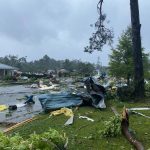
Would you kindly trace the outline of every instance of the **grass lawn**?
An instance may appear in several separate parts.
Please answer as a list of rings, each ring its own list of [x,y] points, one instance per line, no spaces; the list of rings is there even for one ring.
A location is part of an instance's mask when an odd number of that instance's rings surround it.
[[[103,110],[99,110],[92,107],[81,107],[73,113],[75,114],[74,121],[73,125],[68,126],[64,126],[64,122],[69,118],[63,115],[49,117],[49,114],[44,114],[39,115],[37,119],[29,123],[23,125],[11,131],[9,134],[13,134],[18,133],[24,138],[28,138],[30,134],[35,132],[38,133],[42,133],[46,131],[50,128],[54,128],[60,132],[65,132],[68,138],[69,138],[68,149],[71,150],[129,150],[134,149],[130,144],[125,138],[123,135],[118,136],[113,138],[102,138],[99,134],[99,130],[103,129],[104,127],[104,121],[108,121],[110,117],[115,115],[114,114],[110,107],[113,106],[116,108],[119,113],[121,113],[124,105],[127,107],[140,107],[149,106],[150,108],[150,102],[148,99],[146,102],[138,103],[127,103],[111,101],[107,102],[107,109]],[[136,138],[138,140],[144,145],[145,149],[146,150],[150,149],[150,119],[137,115],[130,115],[130,127]],[[79,119],[80,115],[89,117],[95,120],[94,121],[94,122],[89,121],[85,119]],[[138,111],[149,116],[150,116],[150,112],[149,110],[147,111]],[[74,107],[73,110],[75,110]]]

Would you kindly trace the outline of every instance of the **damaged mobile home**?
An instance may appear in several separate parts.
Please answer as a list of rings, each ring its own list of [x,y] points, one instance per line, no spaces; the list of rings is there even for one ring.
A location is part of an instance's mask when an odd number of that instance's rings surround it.
[[[92,106],[96,108],[100,108],[101,109],[106,108],[105,101],[104,103],[105,88],[95,81],[95,79],[91,77],[89,77],[84,81],[85,87],[86,88],[85,92],[81,92],[78,90],[77,90],[74,92],[63,92],[51,94],[45,94],[38,96],[40,102],[44,111],[47,111],[57,109],[64,107],[68,107],[79,106],[87,105]]]

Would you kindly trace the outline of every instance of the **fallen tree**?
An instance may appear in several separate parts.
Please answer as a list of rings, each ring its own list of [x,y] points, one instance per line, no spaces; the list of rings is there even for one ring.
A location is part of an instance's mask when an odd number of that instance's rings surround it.
[[[141,143],[135,139],[133,137],[129,131],[129,116],[128,112],[126,108],[124,108],[122,116],[121,126],[122,132],[125,136],[128,141],[138,150],[144,150],[144,148],[142,144],[143,143]]]

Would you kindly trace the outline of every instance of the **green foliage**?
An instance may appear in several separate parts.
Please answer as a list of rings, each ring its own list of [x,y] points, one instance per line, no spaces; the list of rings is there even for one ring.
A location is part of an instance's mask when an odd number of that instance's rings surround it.
[[[146,91],[150,91],[150,80],[149,82],[145,84],[145,89]]]
[[[16,67],[20,69],[21,71],[26,72],[38,72],[45,73],[49,70],[57,71],[61,69],[64,69],[68,71],[69,72],[77,72],[77,74],[86,75],[84,74],[89,74],[91,75],[94,71],[95,69],[93,64],[87,62],[83,62],[78,60],[74,60],[70,61],[69,59],[56,61],[56,60],[51,58],[47,55],[43,56],[41,59],[29,62],[27,62],[26,57],[18,58],[17,56],[7,55],[9,56],[1,57],[0,58],[0,63],[2,63]]]
[[[79,62],[78,66],[77,71],[78,72],[82,75],[88,76],[92,75],[92,74],[94,70],[94,66],[92,64],[88,63]]]
[[[132,97],[133,99],[134,92],[134,88],[131,86],[126,86],[122,87],[118,87],[117,91],[117,95],[120,100],[122,101],[131,100]]]
[[[0,149],[3,150],[35,150],[35,149],[38,150],[44,149],[45,150],[50,150],[59,149],[63,150],[64,149],[64,145],[66,140],[66,137],[62,135],[57,131],[53,129],[50,128],[48,131],[41,134],[31,134],[29,138],[25,140],[19,135],[17,134],[13,136],[6,136],[5,134],[1,133],[0,134]]]
[[[145,89],[146,93],[145,91],[147,97],[150,97],[150,80],[149,82],[145,84]]]
[[[143,54],[143,59],[144,61],[143,60],[144,71],[144,75],[145,79],[150,80],[150,53],[146,54]]]
[[[12,80],[12,76],[8,75],[7,74],[4,78],[5,82],[6,81]]]
[[[119,98],[117,96],[117,92],[112,90],[108,90],[106,94],[106,99],[109,100],[113,100]]]
[[[38,79],[35,78],[35,77],[31,77],[33,78],[30,78],[30,82],[33,83],[39,83]]]
[[[67,149],[70,150],[98,150],[96,149],[105,150],[119,150],[123,149],[125,150],[129,150],[134,149],[133,148],[127,140],[126,141],[124,137],[121,133],[121,135],[116,137],[106,138],[100,137],[100,133],[99,135],[98,131],[103,129],[104,128],[104,121],[108,121],[110,117],[115,115],[114,114],[110,107],[113,105],[116,109],[118,112],[122,112],[122,109],[124,105],[128,108],[137,107],[149,106],[150,102],[149,99],[148,99],[143,102],[141,101],[137,103],[126,103],[128,102],[121,103],[118,101],[106,101],[107,108],[103,111],[96,109],[92,107],[82,107],[74,112],[75,108],[71,108],[73,109],[75,119],[73,124],[70,126],[64,126],[64,124],[68,119],[69,118],[63,115],[53,116],[49,118],[49,114],[41,114],[37,119],[32,121],[32,122],[25,124],[11,131],[11,135],[12,134],[18,133],[25,139],[29,138],[29,135],[33,133],[34,131],[39,134],[43,133],[43,132],[47,131],[48,128],[51,127],[56,130],[61,132],[64,131],[69,139]],[[142,142],[146,150],[150,147],[149,139],[150,131],[148,127],[150,126],[150,121],[141,116],[141,117],[135,115],[131,115],[130,118],[130,123],[131,121],[130,127],[137,133],[135,138]],[[95,120],[96,121],[92,122],[82,119],[78,119],[79,115],[84,115],[91,118]],[[143,113],[146,115],[150,116],[150,112],[145,111],[141,113]]]
[[[126,31],[123,32],[119,40],[119,43],[115,49],[112,49],[112,54],[110,56],[110,64],[109,62],[110,68],[110,73],[112,76],[119,77],[119,78],[122,77],[127,78],[127,75],[132,76],[133,74],[133,67],[132,50],[132,45],[131,32],[131,28],[128,27]]]
[[[105,128],[104,129],[99,131],[100,135],[103,137],[115,137],[119,135],[121,135],[121,118],[118,116],[113,116],[115,117],[111,117],[109,121],[105,121],[105,126],[104,124]]]
[[[112,49],[112,54],[110,56],[110,63],[109,61],[110,69],[110,74],[115,77],[120,78],[122,77],[130,81],[129,79],[133,79],[134,71],[134,66],[132,52],[132,39],[131,28],[129,27],[124,31],[119,39],[119,43],[115,49]],[[148,71],[149,65],[149,61],[148,57],[149,55],[144,53],[144,49],[142,47],[142,54],[143,60],[144,72],[146,76]]]

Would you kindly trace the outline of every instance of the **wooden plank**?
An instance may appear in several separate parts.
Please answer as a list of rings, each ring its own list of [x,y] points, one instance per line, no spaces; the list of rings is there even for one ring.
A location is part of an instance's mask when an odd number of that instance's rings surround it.
[[[26,123],[32,122],[33,120],[38,119],[34,117],[29,119],[28,119],[18,123],[16,125],[12,126],[11,127],[4,130],[4,133],[6,133],[22,125]]]

